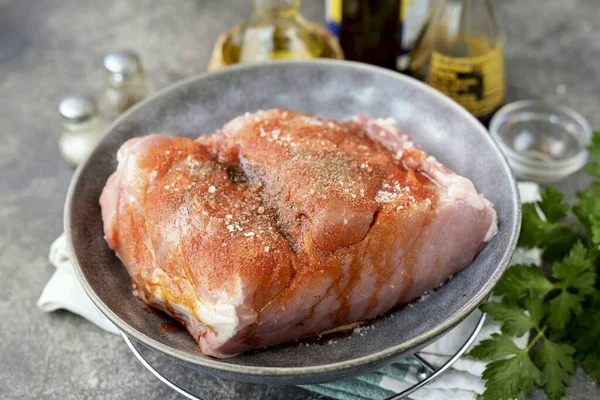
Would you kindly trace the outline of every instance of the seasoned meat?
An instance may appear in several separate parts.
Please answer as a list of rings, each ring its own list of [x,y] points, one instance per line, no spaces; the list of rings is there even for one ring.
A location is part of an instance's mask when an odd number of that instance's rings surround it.
[[[205,354],[221,358],[311,335],[349,323],[371,319],[444,283],[451,275],[466,267],[497,231],[496,214],[491,204],[478,193],[470,181],[448,169],[422,150],[389,120],[374,120],[360,115],[345,123],[288,110],[268,110],[236,117],[215,134],[193,140],[165,135],[152,135],[127,141],[118,152],[118,169],[108,180],[100,199],[106,239],[125,265],[134,282],[134,293],[149,305],[163,310],[184,323]]]

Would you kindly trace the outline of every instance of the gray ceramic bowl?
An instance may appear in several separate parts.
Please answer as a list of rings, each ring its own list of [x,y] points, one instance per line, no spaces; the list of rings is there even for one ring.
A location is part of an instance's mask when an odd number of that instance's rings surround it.
[[[183,363],[211,374],[243,381],[276,384],[316,383],[338,379],[375,369],[416,351],[439,337],[463,319],[485,299],[507,266],[515,247],[520,223],[520,209],[516,185],[505,159],[482,125],[458,105],[426,85],[400,74],[361,64],[335,61],[285,62],[244,65],[188,79],[166,89],[129,111],[115,122],[90,156],[78,169],[71,184],[66,203],[65,229],[76,264],[75,270],[87,293],[104,314],[130,337]],[[274,107],[289,108],[343,120],[359,113],[375,117],[393,117],[424,149],[461,174],[471,179],[482,193],[495,204],[499,219],[499,233],[466,270],[457,275],[425,300],[375,320],[363,336],[353,335],[332,344],[288,344],[224,360],[202,356],[196,343],[187,332],[172,333],[159,329],[169,318],[158,312],[150,312],[133,296],[128,273],[104,241],[98,198],[107,178],[116,168],[116,151],[127,139],[156,132],[193,137],[214,131],[230,119],[245,112]]]

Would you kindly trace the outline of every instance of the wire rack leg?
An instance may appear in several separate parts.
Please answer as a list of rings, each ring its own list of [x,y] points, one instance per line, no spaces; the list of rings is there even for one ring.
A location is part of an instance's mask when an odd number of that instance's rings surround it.
[[[174,390],[188,399],[193,400],[204,400],[201,398],[196,396],[181,388],[160,373],[153,367],[150,365],[133,344],[126,334],[121,332],[123,339],[131,351],[141,364],[147,369],[156,377],[165,384]]]
[[[418,373],[419,378],[424,378],[414,385],[397,394],[387,398],[386,400],[399,400],[408,396],[424,386],[432,382],[445,372],[464,354],[475,340],[482,327],[485,322],[487,315],[483,312],[481,316],[470,336],[456,353],[444,364],[438,369],[437,369],[429,363],[421,356],[418,353],[412,356],[422,365],[423,370],[427,371],[431,374],[424,373],[422,372]]]

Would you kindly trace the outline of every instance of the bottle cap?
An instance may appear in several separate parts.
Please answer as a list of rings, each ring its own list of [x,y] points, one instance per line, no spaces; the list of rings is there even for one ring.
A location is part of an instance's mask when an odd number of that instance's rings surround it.
[[[69,122],[78,123],[84,122],[89,120],[98,114],[98,109],[95,100],[91,97],[87,95],[78,94],[66,97],[59,102],[58,110],[64,120]]]
[[[139,57],[134,52],[127,50],[121,50],[106,54],[103,60],[103,64],[105,69],[108,74],[110,80],[118,84],[119,84],[129,79],[142,71],[141,63]]]

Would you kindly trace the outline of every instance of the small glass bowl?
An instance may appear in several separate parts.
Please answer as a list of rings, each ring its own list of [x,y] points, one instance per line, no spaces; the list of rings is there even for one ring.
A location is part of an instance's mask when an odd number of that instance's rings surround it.
[[[510,165],[518,178],[543,183],[555,182],[563,179],[582,168],[587,163],[587,148],[591,139],[591,130],[589,125],[583,117],[571,109],[563,106],[554,106],[538,101],[527,100],[511,103],[501,108],[493,117],[490,124],[490,133],[506,156]]]

